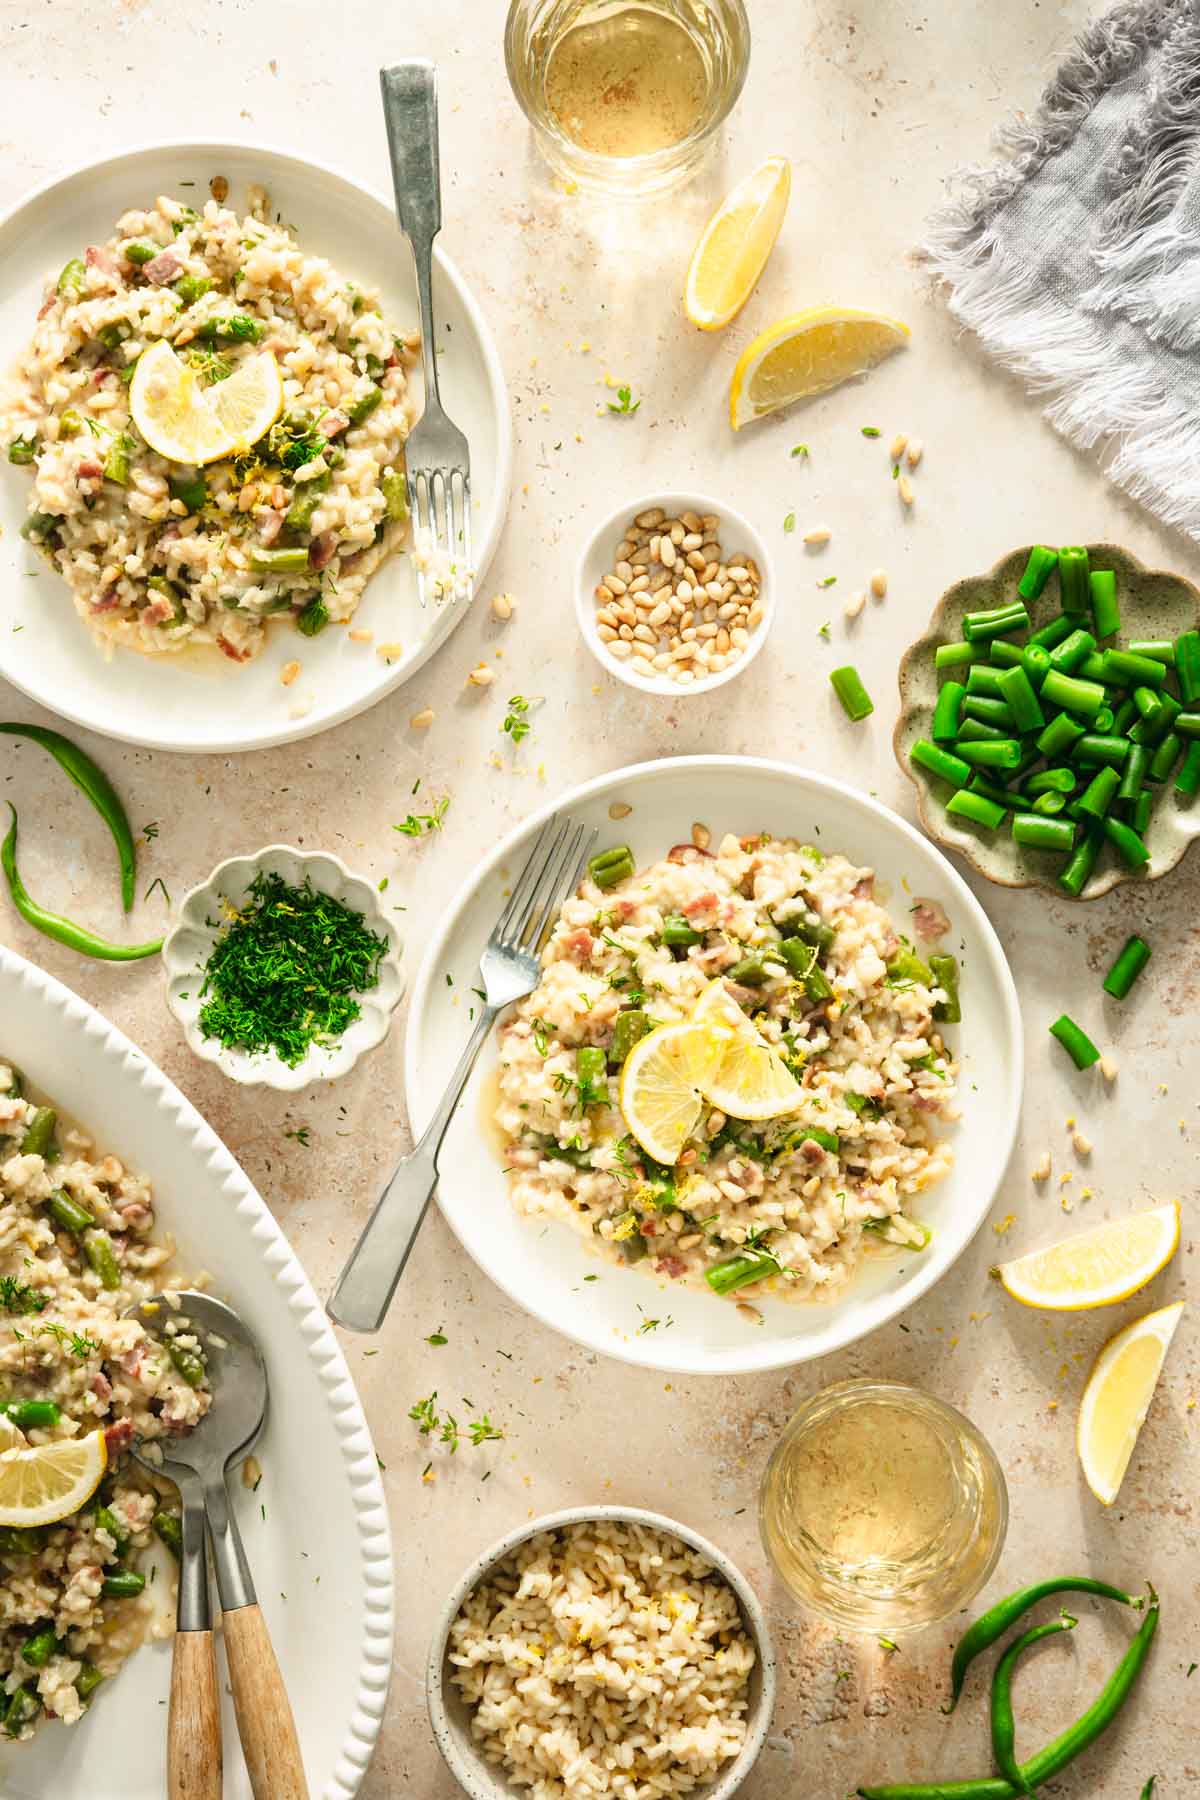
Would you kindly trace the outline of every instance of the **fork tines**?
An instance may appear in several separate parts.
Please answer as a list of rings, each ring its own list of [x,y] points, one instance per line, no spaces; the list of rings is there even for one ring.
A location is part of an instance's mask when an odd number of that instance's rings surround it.
[[[435,600],[470,598],[473,584],[470,511],[470,480],[469,467],[410,465],[407,471],[408,504],[414,527],[414,545],[420,556],[416,563],[419,603],[426,606],[431,588]],[[432,567],[421,566],[428,557]]]
[[[510,948],[538,945],[563,898],[579,884],[588,853],[595,838],[595,831],[568,818],[551,817],[543,824],[493,934],[493,941]]]

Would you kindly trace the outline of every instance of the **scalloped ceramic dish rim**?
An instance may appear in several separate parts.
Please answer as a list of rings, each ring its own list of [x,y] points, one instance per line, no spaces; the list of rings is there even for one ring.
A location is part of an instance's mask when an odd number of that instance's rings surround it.
[[[317,1082],[331,1082],[351,1072],[361,1057],[382,1044],[390,1030],[394,1013],[407,988],[403,964],[404,941],[394,923],[383,911],[375,888],[333,852],[301,849],[284,843],[272,843],[253,853],[230,856],[214,867],[207,879],[191,888],[181,901],[178,918],[164,938],[161,956],[166,979],[166,1005],[181,1028],[190,1050],[200,1059],[215,1066],[232,1081],[243,1086],[267,1086],[281,1092],[295,1091]],[[301,864],[332,863],[347,884],[363,888],[369,902],[363,917],[383,931],[390,944],[382,962],[396,974],[396,991],[390,999],[375,998],[374,1007],[381,1014],[379,1035],[360,1043],[343,1065],[342,1060],[348,1044],[344,1036],[336,1053],[311,1049],[295,1068],[288,1068],[274,1054],[250,1061],[244,1052],[235,1053],[199,1032],[195,1017],[184,1012],[176,986],[196,973],[194,962],[184,963],[176,941],[187,932],[207,933],[207,927],[187,917],[190,909],[219,893],[222,875],[241,866],[255,871],[273,854],[287,855]],[[367,1023],[364,1015],[349,1030]],[[316,1066],[318,1058],[325,1058],[324,1066]]]
[[[154,1061],[94,1007],[55,978],[0,943],[0,988],[10,978],[33,989],[39,1005],[64,1015],[63,1037],[84,1036],[112,1067],[113,1089],[135,1080],[166,1118],[188,1156],[204,1156],[212,1175],[213,1207],[228,1208],[231,1236],[243,1234],[273,1283],[283,1291],[294,1328],[293,1348],[311,1360],[333,1418],[352,1495],[359,1533],[358,1551],[363,1587],[364,1634],[353,1716],[320,1800],[353,1800],[364,1777],[382,1725],[391,1673],[395,1598],[395,1569],[390,1520],[371,1433],[344,1355],[316,1293],[269,1208],[210,1125]],[[359,1446],[355,1465],[349,1462],[357,1439]],[[214,1234],[210,1221],[197,1235]]]
[[[1112,864],[1094,885],[1090,884],[1078,895],[1069,895],[1048,876],[1031,873],[1027,879],[995,873],[980,861],[973,839],[947,835],[941,818],[931,820],[931,789],[914,770],[900,743],[914,708],[905,698],[905,681],[921,654],[942,639],[941,621],[945,610],[963,582],[988,583],[1013,557],[1027,553],[1032,546],[1019,546],[997,559],[989,569],[976,576],[962,576],[941,593],[923,633],[902,652],[897,675],[900,709],[891,739],[893,754],[902,773],[915,789],[917,809],[923,829],[941,849],[959,854],[976,873],[993,884],[1014,891],[1038,889],[1078,903],[1100,899],[1125,883],[1136,882],[1143,887],[1175,872],[1200,834],[1200,818],[1194,831],[1182,842],[1175,858],[1157,871],[1143,873]],[[1121,556],[1147,577],[1173,581],[1192,593],[1200,620],[1200,589],[1187,577],[1170,570],[1149,567],[1123,546],[1104,541],[1088,544],[1089,552]]]
[[[541,1533],[574,1524],[611,1522],[643,1524],[683,1543],[702,1554],[735,1595],[744,1625],[754,1643],[761,1678],[758,1697],[747,1719],[747,1737],[738,1758],[710,1784],[695,1791],[695,1800],[730,1800],[756,1765],[769,1733],[777,1692],[776,1655],[764,1608],[747,1577],[721,1548],[697,1531],[664,1514],[646,1508],[604,1505],[597,1507],[580,1506],[556,1510],[513,1529],[482,1551],[459,1579],[439,1612],[426,1664],[426,1703],[436,1742],[449,1770],[473,1800],[510,1800],[523,1790],[512,1789],[473,1749],[467,1733],[455,1730],[445,1698],[450,1675],[447,1658],[450,1629],[463,1604],[489,1573],[529,1539]]]
[[[590,651],[606,672],[640,692],[665,697],[685,699],[710,693],[745,672],[766,643],[774,622],[776,607],[776,584],[772,557],[760,531],[736,507],[713,496],[686,490],[666,490],[624,503],[587,532],[584,546],[577,559],[575,577],[575,609],[580,631]],[[622,533],[630,520],[652,507],[661,507],[674,516],[685,510],[719,515],[723,537],[729,542],[728,524],[745,538],[746,548],[756,561],[760,574],[760,598],[765,612],[742,655],[728,667],[694,684],[684,685],[664,677],[648,678],[636,673],[608,654],[596,632],[594,590],[586,572],[602,540],[621,541],[613,533]]]

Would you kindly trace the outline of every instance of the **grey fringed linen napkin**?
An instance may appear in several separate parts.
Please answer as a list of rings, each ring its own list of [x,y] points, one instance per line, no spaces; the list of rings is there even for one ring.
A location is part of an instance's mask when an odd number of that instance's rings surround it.
[[[1056,74],[1034,115],[1015,118],[1002,134],[1003,163],[958,176],[953,198],[930,223],[923,259],[950,286],[950,307],[1000,362],[1024,376],[1033,390],[1048,396],[1047,418],[1076,445],[1099,449],[1110,477],[1162,518],[1200,541],[1200,0],[1129,0],[1090,24]]]

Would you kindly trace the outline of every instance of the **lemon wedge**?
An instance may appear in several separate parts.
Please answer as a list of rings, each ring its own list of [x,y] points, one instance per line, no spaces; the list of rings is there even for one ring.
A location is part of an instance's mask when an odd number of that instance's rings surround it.
[[[81,1437],[33,1447],[7,1449],[0,1453],[0,1526],[26,1528],[54,1524],[79,1510],[96,1490],[108,1466],[105,1433],[96,1430]]]
[[[1180,1240],[1180,1209],[1177,1201],[1112,1222],[999,1266],[998,1274],[1007,1292],[1024,1305],[1046,1309],[1075,1310],[1101,1306],[1122,1300],[1146,1285],[1174,1255]]]
[[[769,1045],[730,994],[722,980],[713,980],[700,996],[692,1013],[693,1023],[722,1027],[729,1033],[727,1048],[712,1073],[700,1085],[704,1098],[734,1118],[757,1121],[767,1120],[795,1111],[803,1099],[803,1091],[777,1051]]]
[[[726,1032],[686,1022],[658,1027],[639,1040],[623,1064],[619,1095],[620,1107],[628,1128],[639,1144],[654,1160],[672,1167],[704,1111],[700,1090],[724,1054],[728,1041]]]
[[[283,409],[284,398],[281,376],[275,357],[265,350],[245,359],[230,377],[204,390],[204,396],[220,424],[232,432],[234,452],[246,451],[273,425]]]
[[[734,430],[799,399],[814,396],[867,371],[907,343],[911,332],[902,322],[880,314],[852,308],[827,306],[797,313],[779,321],[757,336],[742,354],[733,373],[730,390],[730,419]]]
[[[778,235],[788,205],[791,181],[790,163],[785,157],[769,157],[726,196],[706,227],[693,252],[685,284],[684,304],[687,318],[702,330],[716,330],[728,324],[748,299],[764,267]]]
[[[247,359],[227,380],[204,389],[195,371],[182,361],[164,339],[151,345],[138,360],[131,385],[130,404],[134,424],[150,447],[169,460],[198,467],[246,448],[270,428],[282,409],[284,392],[275,358],[266,351]]]
[[[1116,1334],[1102,1347],[1089,1377],[1081,1404],[1077,1433],[1077,1447],[1086,1480],[1094,1495],[1105,1505],[1111,1505],[1117,1497],[1151,1401],[1172,1338],[1183,1309],[1181,1301],[1140,1318]]]

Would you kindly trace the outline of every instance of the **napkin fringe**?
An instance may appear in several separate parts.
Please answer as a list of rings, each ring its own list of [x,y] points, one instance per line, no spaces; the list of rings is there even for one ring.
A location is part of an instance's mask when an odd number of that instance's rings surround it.
[[[1200,429],[1194,412],[1153,369],[1152,358],[1136,359],[1112,317],[1115,312],[1169,352],[1200,344],[1194,240],[1180,231],[1169,215],[1188,172],[1200,102],[1196,0],[1145,0],[1142,5],[1121,7],[1090,25],[1062,65],[1033,116],[1015,115],[998,132],[997,147],[1007,161],[959,173],[955,195],[932,217],[919,253],[923,264],[950,287],[949,310],[978,336],[992,356],[1046,398],[1045,415],[1054,428],[1083,451],[1100,451],[1109,479],[1172,525],[1200,538]],[[1121,185],[1102,224],[1097,264],[1103,273],[1084,298],[1091,319],[1059,301],[1033,268],[1003,251],[992,229],[998,214],[1046,160],[1069,144],[1093,107],[1114,82],[1128,78],[1151,51],[1163,49],[1163,69],[1144,125],[1122,158]],[[1152,273],[1157,279],[1153,296],[1144,291]]]

